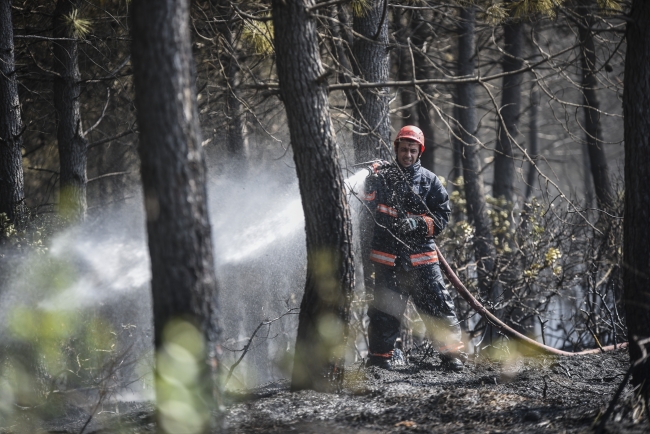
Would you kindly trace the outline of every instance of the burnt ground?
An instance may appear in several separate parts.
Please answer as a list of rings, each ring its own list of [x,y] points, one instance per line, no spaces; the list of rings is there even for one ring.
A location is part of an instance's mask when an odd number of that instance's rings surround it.
[[[470,359],[462,373],[450,373],[443,371],[437,357],[416,358],[407,366],[391,371],[354,365],[347,370],[344,390],[337,394],[316,393],[312,391],[290,392],[287,384],[270,385],[245,393],[232,393],[226,421],[229,433],[355,433],[359,434],[417,432],[543,433],[550,432],[582,433],[592,432],[595,423],[604,412],[624,377],[630,362],[626,349],[608,353],[571,357],[532,357],[498,361],[482,359]],[[84,432],[89,433],[145,433],[154,431],[152,405],[143,403],[119,403],[95,416]],[[634,410],[634,392],[627,385],[606,427],[606,433],[650,433],[650,424]],[[67,433],[78,432],[89,414],[79,407],[69,407],[67,416],[49,421],[43,427],[49,432]],[[17,425],[1,432],[22,432]]]

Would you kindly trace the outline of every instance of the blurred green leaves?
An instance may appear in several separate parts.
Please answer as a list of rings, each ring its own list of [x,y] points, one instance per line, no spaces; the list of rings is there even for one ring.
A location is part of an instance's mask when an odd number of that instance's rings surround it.
[[[203,337],[199,330],[187,321],[175,320],[167,324],[163,332],[163,343],[156,356],[156,387],[158,419],[163,432],[170,433],[185,433],[189,434],[205,432],[209,423],[211,404],[209,390],[205,389],[204,376],[206,372],[205,359],[205,349]]]

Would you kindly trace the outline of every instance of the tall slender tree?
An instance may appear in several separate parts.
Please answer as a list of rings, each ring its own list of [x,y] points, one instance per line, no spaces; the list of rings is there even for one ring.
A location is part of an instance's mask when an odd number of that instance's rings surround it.
[[[537,162],[539,151],[539,112],[540,96],[535,83],[534,82],[531,86],[530,98],[529,119],[528,150],[528,154],[533,162]],[[534,185],[537,174],[535,167],[529,161],[526,176],[526,184],[525,199],[526,203],[531,200],[533,193]]]
[[[462,146],[462,160],[464,183],[468,216],[475,229],[474,250],[477,265],[479,289],[483,297],[493,302],[496,298],[495,287],[491,281],[496,253],[487,212],[483,181],[480,175],[479,146],[476,136],[478,125],[475,97],[475,84],[470,82],[457,84],[457,96],[459,135]],[[471,76],[475,74],[475,7],[470,5],[461,9],[458,33],[458,71],[460,76]]]
[[[428,79],[433,78],[434,72],[430,62],[425,55],[427,45],[426,42],[430,32],[429,24],[433,19],[433,12],[424,10],[426,11],[413,11],[411,20],[412,40],[413,45],[418,48],[414,52],[414,60],[417,79]],[[432,171],[434,170],[435,156],[435,139],[434,122],[432,117],[430,104],[422,94],[418,94],[418,102],[416,108],[418,124],[424,135],[425,139],[426,152],[422,155],[421,162],[424,167]],[[433,94],[433,86],[429,85],[424,85],[422,91],[429,96]]]
[[[522,75],[511,73],[522,68],[521,49],[523,41],[522,36],[522,21],[514,19],[510,19],[503,24],[504,36],[504,44],[502,62],[503,72],[511,74],[503,76],[500,114],[501,112],[499,127],[494,157],[493,195],[496,198],[502,197],[509,202],[513,202],[514,198],[515,169],[512,140],[516,139],[518,132],[518,122],[520,114],[521,90]]]
[[[631,12],[626,31],[627,48],[625,66],[625,77],[623,101],[625,152],[625,191],[623,271],[623,278],[630,358],[632,365],[632,382],[640,388],[646,400],[646,404],[650,403],[650,327],[650,229],[647,223],[650,218],[650,193],[648,189],[650,182],[650,118],[647,114],[647,108],[650,104],[650,3],[644,0],[633,0]]]
[[[613,193],[606,156],[603,148],[602,135],[600,123],[600,107],[597,92],[598,85],[596,59],[596,50],[592,26],[594,19],[591,9],[596,6],[592,0],[580,0],[578,3],[579,29],[582,75],[582,88],[584,112],[584,129],[586,148],[588,153],[590,170],[598,206],[602,209],[610,209],[613,203]]]
[[[200,368],[200,385],[205,387],[217,404],[220,400],[217,376],[219,368],[217,357],[220,334],[218,302],[211,233],[208,216],[205,163],[203,159],[192,62],[188,0],[134,0],[132,7],[132,46],[137,117],[140,134],[139,152],[146,213],[149,250],[151,259],[154,320],[154,342],[157,349],[161,349],[164,343],[163,329],[171,321],[178,318],[194,322],[202,333],[206,348]],[[157,390],[157,400],[165,400],[165,390]]]
[[[388,81],[390,66],[390,58],[388,50],[388,0],[368,0],[367,7],[353,18],[353,29],[358,35],[354,42],[353,49],[355,74],[367,82],[380,83]],[[362,89],[357,94],[354,114],[355,124],[353,143],[356,162],[368,161],[379,157],[389,159],[392,153],[390,143],[389,92],[387,87],[371,89]]]
[[[274,39],[281,96],[285,105],[305,218],[307,251],[307,272],[305,288],[300,311],[292,380],[292,389],[306,389],[327,390],[341,385],[351,295],[354,284],[354,275],[350,215],[330,117],[327,91],[323,78],[325,71],[320,59],[316,23],[306,9],[315,5],[314,0],[273,0]]]
[[[87,209],[86,189],[87,179],[86,169],[87,163],[87,141],[84,134],[80,112],[80,75],[78,63],[79,44],[78,37],[85,31],[80,27],[79,14],[80,0],[57,0],[53,18],[54,27],[53,36],[60,39],[53,42],[54,70],[55,74],[53,88],[54,102],[57,124],[57,133],[60,167],[59,181],[60,185],[60,209],[63,215],[73,220],[84,220]]]
[[[0,213],[4,213],[11,223],[21,223],[25,213],[23,168],[22,163],[22,126],[21,115],[15,68],[11,0],[0,0]]]
[[[225,115],[227,119],[226,128],[226,148],[229,152],[235,174],[242,174],[247,169],[247,157],[246,122],[244,105],[241,98],[241,73],[237,55],[235,27],[237,15],[229,0],[211,0],[216,11],[217,28],[220,33],[221,48],[219,60],[226,80]]]

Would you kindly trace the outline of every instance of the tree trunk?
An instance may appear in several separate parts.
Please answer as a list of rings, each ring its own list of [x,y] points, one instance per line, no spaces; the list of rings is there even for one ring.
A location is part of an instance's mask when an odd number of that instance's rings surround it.
[[[25,215],[23,167],[22,162],[22,144],[21,131],[22,125],[19,99],[15,69],[11,0],[0,0],[0,213],[4,213],[12,224],[20,225]],[[4,223],[0,219],[0,231]]]
[[[650,104],[650,3],[643,0],[634,0],[626,32],[627,48],[625,66],[625,77],[623,101],[624,117],[625,161],[625,192],[623,272],[624,292],[631,364],[634,364],[650,351],[650,342],[639,343],[650,338],[650,230],[648,224],[650,220],[650,128],[650,118],[647,113],[647,108]],[[650,397],[650,359],[646,358],[643,362],[634,367],[632,379],[634,385],[641,385],[647,404]]]
[[[425,141],[425,152],[421,158],[421,162],[422,166],[434,172],[435,152],[435,142],[434,123],[431,115],[428,101],[419,94],[420,98],[416,107],[417,112],[418,124],[424,135]],[[413,35],[412,39],[412,43],[421,50],[426,49],[425,44],[428,33],[428,23],[433,20],[433,14],[429,11],[414,11],[411,22],[411,26]],[[414,55],[417,79],[426,79],[433,78],[433,68],[424,55],[416,51]],[[434,88],[430,85],[423,86],[423,92],[428,95],[432,95]]]
[[[132,46],[137,115],[140,134],[139,149],[152,274],[152,289],[154,316],[154,344],[160,352],[164,343],[163,330],[174,319],[187,320],[198,326],[205,344],[205,354],[196,354],[198,366],[203,366],[197,379],[197,388],[214,400],[211,404],[216,405],[221,401],[217,376],[219,369],[217,357],[220,334],[218,315],[217,292],[210,224],[208,217],[206,182],[206,171],[201,148],[201,137],[194,84],[188,5],[187,0],[134,0],[132,8]],[[165,388],[157,388],[158,407],[167,397]],[[196,400],[202,399],[201,393],[197,392]]]
[[[87,208],[86,195],[87,177],[86,173],[87,155],[87,141],[84,135],[79,107],[80,85],[80,74],[78,64],[78,42],[74,40],[55,41],[53,47],[54,65],[53,69],[55,73],[53,90],[54,100],[54,106],[57,118],[57,135],[60,164],[60,196],[59,201],[60,211],[63,215],[72,220],[84,220]],[[79,7],[79,0],[58,0],[53,16],[54,30],[52,35],[56,38],[63,38],[74,39],[75,35],[72,25],[66,22],[66,17],[70,17]]]
[[[328,390],[341,385],[351,296],[354,285],[354,275],[350,215],[330,115],[326,88],[321,79],[325,71],[320,59],[316,23],[305,9],[315,4],[314,0],[274,0],[272,4],[275,35],[275,45],[280,92],[285,106],[305,217],[308,264],[304,296],[301,305],[292,379],[292,389]]]
[[[522,74],[504,75],[502,85],[501,105],[500,109],[502,121],[499,125],[499,130],[494,157],[493,197],[497,198],[502,197],[509,202],[514,202],[515,169],[512,140],[516,139],[518,122],[520,114],[521,88]],[[521,54],[522,38],[522,21],[509,21],[503,25],[504,31],[504,53],[502,61],[503,72],[508,73],[522,68]]]
[[[236,53],[234,28],[237,17],[231,3],[226,0],[215,0],[214,2],[217,12],[217,28],[221,35],[221,51],[220,60],[226,80],[226,147],[229,152],[230,161],[228,167],[232,167],[232,175],[241,176],[246,173],[248,155],[246,136],[245,110],[240,97],[240,70]]]
[[[348,40],[348,36],[345,27],[349,18],[341,4],[334,6],[331,10],[332,23],[330,29],[332,36],[333,52],[338,63],[339,72],[337,80],[341,83],[352,83],[351,76],[354,72],[350,62],[352,44]],[[350,105],[354,107],[356,103],[352,90],[345,90],[346,97]]]
[[[369,8],[360,16],[355,16],[353,20],[353,30],[362,36],[355,39],[353,48],[355,72],[363,81],[380,83],[388,80],[390,67],[388,47],[388,19],[387,0],[368,0]],[[390,140],[389,95],[388,87],[372,89],[361,89],[356,96],[355,125],[353,142],[356,163],[378,158],[390,159],[393,154],[392,146]]]
[[[486,203],[483,182],[480,175],[479,146],[475,137],[478,125],[475,101],[475,83],[462,83],[457,85],[457,94],[459,110],[459,134],[463,147],[462,160],[465,192],[466,196],[468,216],[475,229],[474,248],[477,266],[479,289],[482,296],[493,302],[497,298],[491,282],[491,277],[494,267],[495,250],[493,237],[490,231],[490,225],[486,210]],[[475,9],[472,5],[461,9],[459,29],[458,52],[459,76],[472,76],[475,72],[475,47],[474,43]]]
[[[410,81],[414,79],[414,60],[411,56],[411,51],[409,48],[410,30],[410,26],[402,22],[396,15],[394,25],[397,30],[399,44],[398,53],[398,81]],[[402,126],[411,125],[418,125],[417,113],[417,109],[414,103],[417,99],[415,87],[409,87],[400,88],[401,105],[404,107],[401,112],[402,122]],[[409,17],[401,17],[403,21]]]
[[[540,98],[535,82],[531,86],[530,100],[528,154],[531,159],[535,162],[537,162],[539,151],[539,139],[538,128],[539,122],[538,117]],[[532,198],[535,181],[538,174],[534,166],[529,161],[526,177],[526,183],[525,202],[528,203]]]
[[[607,162],[603,147],[600,123],[599,103],[596,91],[598,84],[596,73],[596,57],[594,40],[591,28],[593,24],[593,18],[589,16],[591,0],[581,0],[578,9],[578,14],[582,18],[579,28],[579,34],[581,46],[582,86],[585,122],[584,129],[590,165],[598,207],[606,210],[611,208],[613,204],[613,192],[610,181]]]

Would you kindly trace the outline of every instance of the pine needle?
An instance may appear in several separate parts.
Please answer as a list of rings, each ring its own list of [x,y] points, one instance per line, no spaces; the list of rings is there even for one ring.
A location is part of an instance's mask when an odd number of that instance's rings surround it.
[[[86,19],[80,18],[78,9],[73,9],[69,15],[64,15],[63,18],[64,23],[70,36],[75,38],[84,39],[90,32],[92,26],[91,21]]]
[[[243,37],[250,45],[255,53],[261,55],[268,55],[274,52],[273,42],[272,44],[274,30],[272,21],[253,21],[255,22],[246,21],[243,28],[242,35]]]
[[[485,19],[490,25],[495,26],[502,24],[508,17],[508,13],[505,7],[504,3],[495,3],[487,8],[485,14]]]
[[[622,12],[622,7],[617,0],[597,0],[598,7],[601,9],[601,13],[605,15],[610,15]]]
[[[350,4],[354,17],[360,17],[366,14],[372,7],[371,0],[352,0]]]

